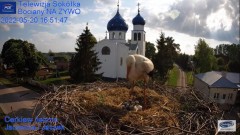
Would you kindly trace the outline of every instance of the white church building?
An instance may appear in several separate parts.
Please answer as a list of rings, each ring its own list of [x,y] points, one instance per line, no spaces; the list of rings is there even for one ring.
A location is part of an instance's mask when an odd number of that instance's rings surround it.
[[[132,21],[133,25],[133,29],[131,33],[131,38],[130,42],[126,42],[126,34],[128,30],[128,26],[125,21],[122,17],[119,12],[119,6],[118,4],[117,12],[115,16],[108,22],[107,27],[109,38],[108,38],[106,33],[106,38],[100,41],[94,46],[94,50],[98,53],[98,57],[101,63],[101,68],[97,71],[98,75],[99,73],[103,73],[103,77],[113,79],[126,78],[126,62],[125,62],[128,55],[133,54],[140,54],[144,56],[145,56],[145,37],[146,33],[144,30],[145,21],[141,15],[138,7],[138,14],[134,17]]]

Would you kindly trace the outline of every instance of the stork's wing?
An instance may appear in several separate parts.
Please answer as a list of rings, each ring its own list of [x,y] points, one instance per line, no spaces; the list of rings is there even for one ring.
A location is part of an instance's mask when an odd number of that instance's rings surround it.
[[[135,68],[136,72],[140,74],[144,73],[148,73],[152,71],[154,69],[154,65],[153,65],[152,61],[145,57],[141,55],[134,55],[135,59]]]
[[[146,60],[148,61],[143,61],[142,64],[143,70],[148,73],[152,71],[154,69],[154,65],[153,65],[152,61]]]

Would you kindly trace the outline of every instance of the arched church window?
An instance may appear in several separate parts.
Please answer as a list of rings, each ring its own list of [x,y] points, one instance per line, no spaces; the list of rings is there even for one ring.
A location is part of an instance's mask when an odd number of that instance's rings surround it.
[[[138,39],[140,42],[141,38],[141,33],[138,33]]]
[[[110,48],[106,46],[102,48],[102,55],[110,55]]]
[[[112,38],[113,39],[115,39],[115,33],[113,31]]]
[[[137,33],[134,33],[134,41],[137,41]]]
[[[120,31],[119,35],[119,39],[122,39],[122,33]]]

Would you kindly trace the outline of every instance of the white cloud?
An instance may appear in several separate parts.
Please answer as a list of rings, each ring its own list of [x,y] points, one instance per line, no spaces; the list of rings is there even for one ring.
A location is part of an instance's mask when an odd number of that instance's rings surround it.
[[[37,32],[32,34],[32,38],[31,38],[27,40],[32,40],[32,41],[36,46],[37,49],[42,51],[44,52],[48,52],[49,50],[50,49],[55,52],[59,52],[74,51],[75,43],[75,41],[73,37],[72,38],[72,33],[64,32],[60,34],[51,33],[47,32]],[[70,37],[66,38],[61,38],[62,34],[68,35]]]
[[[177,10],[171,10],[171,11],[166,13],[166,16],[168,16],[172,18],[173,20],[177,18],[180,14],[181,13]]]
[[[72,32],[62,32],[60,36],[62,38],[67,38],[76,39],[77,37],[77,35]]]
[[[96,5],[97,4],[106,5],[113,5],[117,3],[117,1],[113,0],[95,0]]]
[[[24,23],[16,23],[14,24],[0,24],[0,28],[4,31],[10,31],[12,27],[13,28],[19,28],[23,29],[24,27]]]
[[[162,1],[158,0],[139,0],[140,5],[141,4],[140,6],[141,8],[146,10],[152,14],[159,15],[157,14],[166,12],[170,10],[170,6],[180,0],[160,0]]]
[[[207,25],[208,28],[212,31],[216,31],[220,29],[223,29],[225,31],[229,31],[231,29],[232,25],[232,20],[227,14],[225,9],[222,9],[218,10],[219,11],[213,13],[208,16],[206,21]]]
[[[5,24],[0,24],[0,28],[4,31],[10,31],[10,29],[9,25]]]

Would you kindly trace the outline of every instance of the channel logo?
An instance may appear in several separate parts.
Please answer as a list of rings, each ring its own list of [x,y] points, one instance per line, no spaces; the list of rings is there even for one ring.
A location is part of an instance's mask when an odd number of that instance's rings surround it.
[[[0,14],[16,14],[16,2],[0,2]]]
[[[226,132],[236,132],[236,120],[218,120],[218,131],[221,132],[221,131]]]

